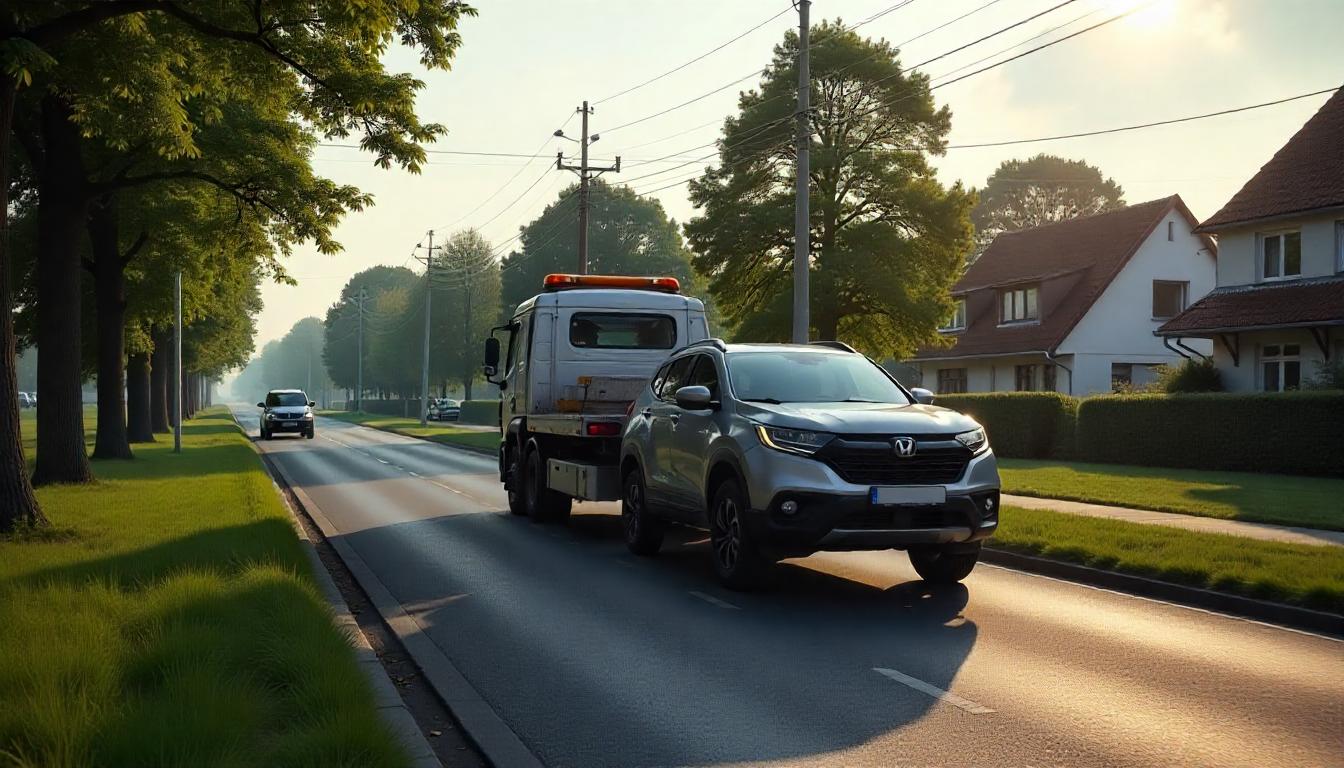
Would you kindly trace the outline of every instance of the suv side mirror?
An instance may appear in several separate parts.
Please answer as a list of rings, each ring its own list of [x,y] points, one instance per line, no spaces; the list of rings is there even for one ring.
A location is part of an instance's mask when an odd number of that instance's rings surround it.
[[[265,409],[264,408],[266,407],[264,402],[258,402],[257,407]]]
[[[316,403],[315,401],[309,401],[307,405],[308,405],[309,408],[315,408],[317,404]]]
[[[710,390],[704,386],[694,385],[679,388],[674,395],[677,406],[686,410],[706,410],[712,407]]]
[[[909,390],[919,404],[930,405],[934,403],[935,397],[934,393],[927,389],[917,387]]]

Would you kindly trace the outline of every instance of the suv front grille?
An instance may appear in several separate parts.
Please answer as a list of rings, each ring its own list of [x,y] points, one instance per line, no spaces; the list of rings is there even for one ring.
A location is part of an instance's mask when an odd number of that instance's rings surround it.
[[[855,530],[902,530],[956,526],[966,526],[966,520],[959,510],[950,510],[938,507],[871,507],[863,510],[857,510],[846,515],[835,524],[835,528]]]
[[[947,440],[928,441],[919,440],[915,456],[899,457],[891,443],[872,441],[848,441],[838,437],[815,455],[834,469],[846,482],[863,485],[940,485],[953,483],[960,479],[972,457],[968,450],[954,443],[950,447]]]

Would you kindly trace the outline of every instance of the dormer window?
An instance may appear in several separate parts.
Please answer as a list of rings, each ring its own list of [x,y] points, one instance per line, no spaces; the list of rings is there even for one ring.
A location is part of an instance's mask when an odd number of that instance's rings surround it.
[[[966,324],[966,305],[964,299],[956,299],[954,309],[948,320],[938,329],[942,332],[953,332],[965,330]]]
[[[1298,230],[1260,235],[1261,278],[1265,280],[1275,280],[1301,277],[1301,234]]]
[[[1035,321],[1039,320],[1038,295],[1038,288],[1034,286],[1026,286],[1000,291],[1000,301],[1001,307],[1000,324],[1008,324]]]

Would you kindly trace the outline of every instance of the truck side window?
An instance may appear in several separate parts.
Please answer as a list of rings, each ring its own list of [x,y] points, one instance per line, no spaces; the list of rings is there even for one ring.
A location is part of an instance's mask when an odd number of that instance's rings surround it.
[[[685,386],[705,386],[710,392],[712,400],[719,400],[719,380],[714,359],[708,355],[698,355],[696,364],[690,377]]]
[[[664,400],[669,402],[673,400],[678,389],[685,385],[689,378],[693,366],[698,356],[694,355],[689,355],[673,361],[659,391],[659,396]]]

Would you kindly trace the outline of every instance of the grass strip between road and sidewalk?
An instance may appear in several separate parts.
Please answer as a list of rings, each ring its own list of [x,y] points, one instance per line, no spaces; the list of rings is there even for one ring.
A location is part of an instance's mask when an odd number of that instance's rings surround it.
[[[988,546],[1108,570],[1344,615],[1344,547],[1281,543],[1049,511],[1004,506],[998,531]]]
[[[374,696],[350,646],[332,621],[286,509],[254,450],[224,409],[213,409],[184,424],[183,454],[173,454],[171,437],[135,447],[135,460],[94,462],[94,484],[42,487],[36,493],[53,528],[0,539],[0,763],[20,765],[406,765],[407,758],[376,710]]]
[[[496,430],[469,429],[449,423],[431,422],[422,427],[417,419],[383,415],[342,411],[323,411],[320,416],[440,443],[462,447],[494,455],[498,450],[500,442],[500,433]]]
[[[1344,531],[1344,479],[1235,472],[1227,472],[1000,458],[999,467],[1005,493],[1178,513],[1217,518]]]

